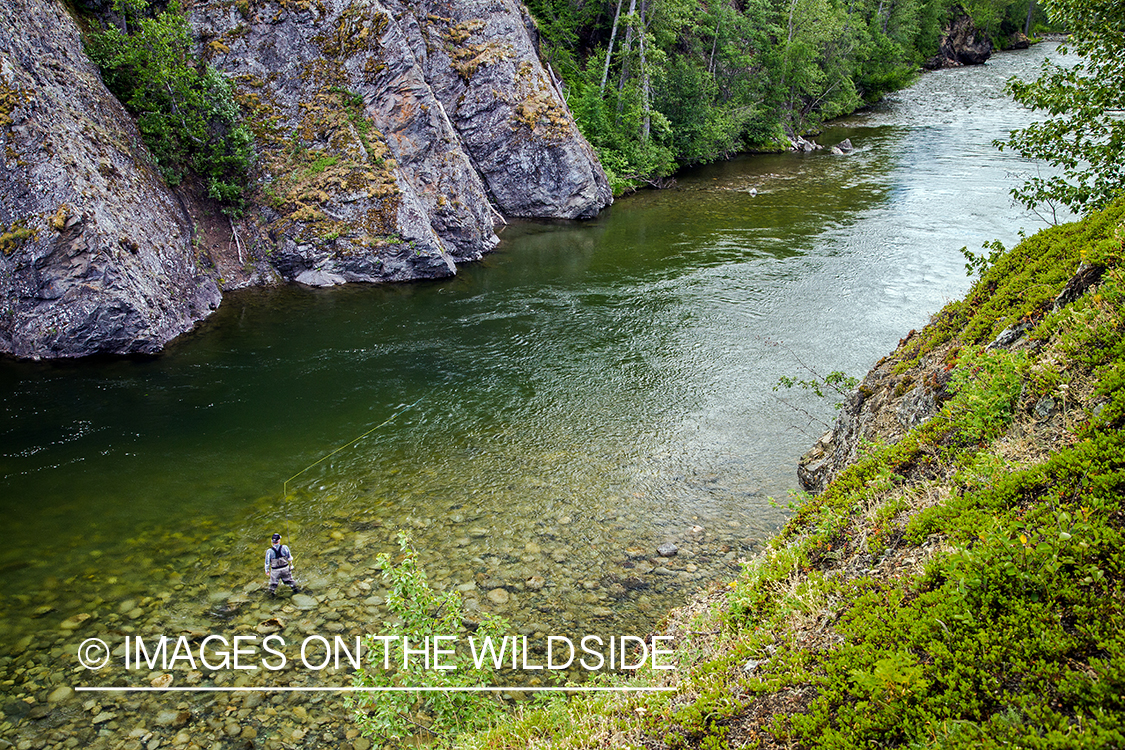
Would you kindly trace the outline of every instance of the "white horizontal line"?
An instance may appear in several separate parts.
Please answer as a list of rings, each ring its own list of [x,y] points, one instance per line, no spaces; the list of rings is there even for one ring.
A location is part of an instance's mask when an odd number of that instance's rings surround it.
[[[256,691],[269,692],[507,692],[511,691],[536,692],[545,691],[568,692],[642,692],[673,691],[678,688],[670,687],[520,687],[516,686],[504,687],[355,687],[348,686],[332,687],[301,687],[279,686],[244,687],[180,687],[110,686],[106,687],[88,686],[76,686],[75,691],[96,692],[252,692]]]

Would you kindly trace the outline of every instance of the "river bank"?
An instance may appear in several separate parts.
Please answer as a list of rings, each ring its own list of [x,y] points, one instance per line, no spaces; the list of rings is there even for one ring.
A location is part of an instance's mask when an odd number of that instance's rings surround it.
[[[465,741],[466,748],[662,746],[674,748],[911,745],[960,746],[996,743],[1033,747],[1095,747],[1125,741],[1121,690],[1125,564],[1121,498],[1125,495],[1125,359],[1122,352],[1125,304],[1120,265],[1125,246],[1125,200],[1102,213],[1031,236],[995,262],[962,301],[954,301],[878,363],[852,396],[835,431],[809,459],[817,459],[834,442],[852,457],[840,463],[821,494],[800,499],[793,519],[731,586],[714,589],[671,616],[665,625],[682,657],[674,674],[647,671],[639,683],[674,688],[670,694],[619,693],[523,713],[499,729]]]

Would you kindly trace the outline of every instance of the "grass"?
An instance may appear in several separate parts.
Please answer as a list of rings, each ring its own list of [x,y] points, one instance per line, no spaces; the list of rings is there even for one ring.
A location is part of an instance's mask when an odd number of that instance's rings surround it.
[[[526,707],[489,732],[460,738],[463,747],[526,748],[664,747],[713,749],[730,747],[909,748],[983,747],[1072,748],[1125,746],[1125,412],[1125,291],[1121,264],[1125,199],[1080,222],[1045,230],[998,256],[963,300],[952,303],[889,357],[898,381],[884,385],[899,398],[915,383],[938,384],[934,373],[948,373],[948,389],[931,418],[890,444],[875,443],[816,497],[802,496],[788,525],[736,580],[707,592],[666,620],[665,631],[675,636],[678,669],[669,675],[637,675],[640,682],[676,686],[674,694],[609,694]],[[1013,325],[1026,333],[1003,346],[986,346]]]

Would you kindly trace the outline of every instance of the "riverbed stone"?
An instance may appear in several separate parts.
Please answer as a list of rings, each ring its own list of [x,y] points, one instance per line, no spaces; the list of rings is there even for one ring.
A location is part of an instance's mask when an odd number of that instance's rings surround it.
[[[154,722],[157,726],[167,727],[175,729],[183,726],[191,719],[191,712],[188,710],[173,710],[169,709],[160,711],[155,717]]]
[[[80,613],[66,619],[60,624],[60,628],[64,630],[75,630],[85,625],[92,617],[89,613]]]
[[[48,703],[62,703],[67,701],[74,697],[75,691],[70,686],[60,685],[51,692],[48,697]]]
[[[659,546],[657,551],[660,556],[665,557],[670,557],[674,556],[679,552],[679,548],[673,543],[669,542]]]
[[[316,608],[319,603],[315,598],[306,594],[300,593],[292,596],[291,603],[300,610],[311,610]]]
[[[259,623],[256,628],[257,633],[265,635],[276,633],[284,629],[284,622],[278,618],[270,618]]]
[[[510,599],[510,594],[506,589],[497,587],[499,588],[494,588],[488,592],[487,596],[490,601],[498,605],[503,605],[508,603]]]

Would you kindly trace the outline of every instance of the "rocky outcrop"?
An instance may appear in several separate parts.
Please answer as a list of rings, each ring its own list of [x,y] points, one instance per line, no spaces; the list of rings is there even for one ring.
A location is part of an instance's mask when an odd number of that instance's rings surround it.
[[[206,316],[220,301],[217,283],[225,288],[287,280],[318,286],[352,282],[400,281],[453,275],[459,262],[477,260],[497,244],[495,227],[507,217],[570,218],[590,217],[613,200],[605,175],[536,54],[533,23],[517,2],[448,3],[394,0],[203,0],[190,4],[190,20],[200,56],[229,77],[257,142],[248,209],[232,223],[188,185],[173,192],[161,181],[129,118],[83,54],[77,26],[58,0],[11,0],[0,11],[0,236],[0,288],[7,302],[0,318],[0,351],[24,357],[63,357],[105,352],[153,352]],[[79,0],[83,8],[110,18],[106,2]]]
[[[799,461],[797,474],[801,487],[810,492],[819,493],[840,473],[856,460],[862,445],[895,444],[910,430],[922,424],[938,413],[943,403],[951,398],[950,384],[961,346],[948,342],[938,346],[906,367],[917,332],[911,331],[900,343],[895,352],[879,361],[856,390],[848,396],[834,424]],[[1056,312],[1077,300],[1102,279],[1107,269],[1104,265],[1082,262],[1053,301],[1050,312]],[[1042,342],[1029,341],[1028,333],[1035,329],[1039,321],[1032,318],[1023,318],[999,332],[986,346],[986,350],[1007,349],[1036,349]],[[1043,398],[1033,406],[1041,420],[1055,408],[1053,399]]]
[[[898,374],[899,357],[884,357],[866,376],[857,389],[848,396],[834,424],[799,461],[797,474],[800,484],[807,492],[820,493],[842,470],[855,461],[862,444],[894,443],[910,430],[928,420],[951,395],[949,391],[950,371],[944,361],[948,351],[948,346],[932,352],[907,371]],[[899,345],[900,351],[916,334],[912,331]]]
[[[581,137],[551,75],[540,65],[530,31],[535,23],[515,0],[460,0],[456,2],[407,3],[389,0],[399,17],[413,10],[417,24],[410,26],[414,51],[423,63],[426,75],[500,211],[515,217],[588,218],[612,201],[612,193],[589,144]]]
[[[455,262],[478,259],[496,244],[495,221],[484,187],[429,87],[398,23],[380,3],[359,1],[333,3],[196,3],[191,19],[205,57],[234,81],[241,104],[250,113],[259,155],[258,202],[242,225],[251,250],[264,257],[287,279],[318,286],[355,281],[396,281],[453,275]]]
[[[190,327],[220,304],[220,291],[192,246],[192,222],[152,165],[131,119],[107,90],[84,53],[77,29],[55,0],[6,0],[0,6],[0,297],[0,351],[30,358],[79,356],[97,353],[151,353]]]
[[[993,44],[985,34],[976,28],[971,18],[960,6],[954,7],[952,19],[943,30],[938,53],[924,64],[925,68],[931,70],[983,64],[993,53]]]
[[[494,225],[506,217],[571,218],[591,216],[613,200],[604,174],[540,64],[520,7],[513,3],[444,3],[353,0],[282,2],[251,0],[236,4],[218,0],[194,4],[191,18],[204,56],[236,82],[242,106],[253,113],[262,164],[260,178],[263,199],[253,221],[243,223],[254,247],[264,248],[283,277],[314,285],[437,277],[454,273],[456,262],[476,260],[495,245]]]

